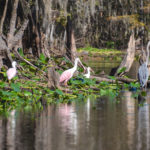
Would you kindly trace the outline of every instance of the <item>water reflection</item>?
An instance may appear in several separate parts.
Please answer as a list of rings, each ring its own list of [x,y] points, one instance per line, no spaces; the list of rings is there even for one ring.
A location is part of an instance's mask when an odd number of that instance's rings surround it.
[[[87,99],[86,103],[84,102],[69,104],[64,104],[49,106],[41,112],[15,112],[17,111],[12,112],[9,118],[0,118],[0,150],[6,150],[4,149],[13,150],[52,150],[67,150],[65,149],[74,150],[85,150],[83,149],[92,150],[110,150],[134,150],[132,149],[140,150],[150,150],[150,109],[149,111],[150,103],[150,95],[149,91],[145,102],[142,108],[138,106],[138,100],[133,98],[131,92],[126,91],[122,93],[120,103],[115,103],[113,100],[99,99],[95,101]]]
[[[132,147],[134,144],[135,135],[134,134],[136,124],[135,120],[136,122],[136,115],[135,117],[136,111],[136,105],[137,107],[136,102],[132,97],[132,93],[130,92],[124,92],[124,95],[126,99],[123,101],[123,103],[125,106],[125,111],[127,114],[126,119],[127,135],[127,143],[129,147],[129,149],[132,149]]]
[[[150,115],[149,106],[150,102],[149,104],[150,100],[149,102],[150,93],[147,93],[147,100],[144,104],[144,107],[140,107],[138,113],[138,120],[137,133],[138,139],[137,150],[140,150],[144,148],[145,150],[149,150],[150,148],[150,122],[149,124],[150,120]]]
[[[88,66],[92,67],[93,70],[99,74],[102,70],[103,71],[107,74],[110,74],[113,67],[114,68],[115,68],[119,66],[121,62],[121,60],[112,59],[111,57],[84,57],[83,60],[87,65]]]

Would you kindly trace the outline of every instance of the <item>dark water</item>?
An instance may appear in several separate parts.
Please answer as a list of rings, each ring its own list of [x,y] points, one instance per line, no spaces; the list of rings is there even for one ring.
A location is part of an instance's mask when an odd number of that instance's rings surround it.
[[[119,60],[114,59],[116,58],[108,57],[103,58],[101,57],[87,57],[89,56],[85,57],[84,56],[83,60],[86,64],[86,65],[91,67],[95,72],[99,74],[102,70],[103,71],[107,74],[111,74],[110,73],[112,69],[113,68],[114,68],[118,67],[122,59],[120,57]]]
[[[126,91],[121,93],[120,103],[111,100],[101,99],[94,100],[89,98],[86,102],[78,102],[70,104],[61,104],[57,105],[49,106],[40,112],[28,112],[20,111],[22,112],[13,111],[8,119],[4,118],[0,118],[0,150],[67,150],[150,150],[150,93],[147,94],[146,100],[143,106],[139,107],[137,99],[132,98],[132,92]]]

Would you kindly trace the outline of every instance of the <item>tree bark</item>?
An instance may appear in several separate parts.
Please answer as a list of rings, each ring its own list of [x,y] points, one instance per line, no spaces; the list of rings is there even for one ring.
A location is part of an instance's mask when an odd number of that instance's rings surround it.
[[[14,39],[13,38],[15,31],[16,20],[17,14],[17,9],[19,0],[15,0],[14,3],[14,4],[11,17],[10,24],[10,30],[7,36],[8,40],[8,44],[7,42],[8,46],[9,47],[11,48],[12,42],[10,42]]]
[[[56,88],[60,88],[59,83],[59,73],[56,72],[54,67],[50,67],[52,68],[48,68],[48,87],[51,88],[55,89]]]
[[[72,62],[75,60],[76,56],[76,46],[74,32],[72,25],[72,21],[70,17],[71,16],[68,16],[66,29],[67,33],[67,51],[66,52],[68,53],[66,53],[69,58],[69,60],[70,58]]]
[[[122,62],[117,70],[118,71],[114,74],[117,75],[122,76],[124,74],[129,71],[131,67],[134,60],[135,52],[135,44],[134,33],[132,33],[132,36],[131,34],[130,39],[128,45],[127,53],[124,58]],[[121,69],[124,68],[126,69],[120,73],[119,72],[120,68]]]
[[[5,6],[2,17],[0,21],[0,35],[1,35],[3,30],[3,26],[6,14],[7,10],[8,0],[6,0],[5,5]]]
[[[17,12],[18,4],[19,0],[15,0],[14,2],[12,11],[10,20],[10,24],[9,29],[10,27],[9,33],[8,31],[7,36],[6,38],[3,34],[3,25],[6,14],[7,9],[8,1],[6,1],[5,6],[3,13],[3,15],[1,19],[0,30],[1,30],[0,33],[1,31],[0,38],[0,51],[5,51],[7,55],[9,60],[12,62],[13,60],[10,54],[10,50],[17,49],[15,48],[22,47],[22,39],[24,32],[24,31],[26,28],[28,24],[28,19],[25,19],[21,27],[18,31],[17,33],[16,30],[16,24]],[[16,31],[16,35],[15,33]]]
[[[117,83],[115,82],[118,81],[118,83],[128,83],[128,84],[132,82],[136,82],[137,80],[132,79],[128,78],[118,77],[116,77],[116,80],[109,79],[105,77],[102,77],[93,76],[89,77],[92,79],[96,79],[96,81],[100,82],[104,81],[113,83]]]

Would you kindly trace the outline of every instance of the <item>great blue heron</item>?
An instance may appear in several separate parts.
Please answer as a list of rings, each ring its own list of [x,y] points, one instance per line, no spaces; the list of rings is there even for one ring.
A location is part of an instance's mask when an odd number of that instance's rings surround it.
[[[149,41],[147,45],[146,52],[146,56],[147,54],[145,62],[142,63],[139,68],[138,73],[138,77],[140,84],[142,88],[146,87],[149,75],[148,65],[149,59],[149,55],[150,41]]]

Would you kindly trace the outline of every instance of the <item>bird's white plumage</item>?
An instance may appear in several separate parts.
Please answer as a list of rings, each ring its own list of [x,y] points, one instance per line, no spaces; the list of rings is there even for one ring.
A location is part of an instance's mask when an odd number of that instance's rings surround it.
[[[85,74],[83,75],[87,78],[90,78],[90,69],[92,68],[88,67],[87,70],[87,74]]]
[[[12,63],[12,68],[9,68],[6,73],[8,78],[8,80],[11,80],[14,76],[15,78],[16,73],[17,75],[16,64],[17,64],[14,60]]]

